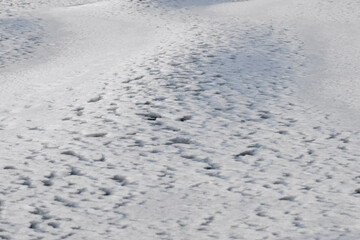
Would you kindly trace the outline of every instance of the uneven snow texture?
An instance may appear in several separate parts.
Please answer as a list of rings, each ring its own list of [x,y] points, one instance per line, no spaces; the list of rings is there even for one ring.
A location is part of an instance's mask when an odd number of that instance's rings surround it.
[[[30,66],[0,72],[0,183],[0,239],[260,239],[356,239],[360,234],[360,209],[359,131],[357,127],[344,127],[332,112],[313,101],[307,101],[298,90],[303,81],[321,81],[312,77],[312,63],[327,69],[333,67],[325,62],[329,56],[316,53],[317,62],[307,49],[315,46],[303,21],[318,19],[317,24],[333,22],[342,14],[345,20],[355,25],[359,8],[356,0],[345,0],[338,3],[328,0],[255,0],[241,2],[183,8],[162,7],[149,1],[109,1],[73,7],[50,7],[46,14],[34,10],[44,22],[51,15],[67,34],[57,46],[53,58],[32,65],[31,60],[22,59]],[[19,44],[31,47],[26,31]],[[3,54],[3,59],[13,55]],[[348,69],[344,74],[353,75]]]
[[[59,7],[74,6],[87,4],[92,3],[99,2],[99,0],[53,0],[49,1],[43,0],[30,0],[32,1],[26,0],[1,0],[0,3],[0,16],[3,17],[7,16],[8,17],[19,15],[19,13],[23,14],[24,12],[28,12],[32,10],[46,9],[50,7]]]
[[[11,18],[6,19],[0,19],[0,69],[12,63],[16,63],[20,59],[27,59],[34,51],[34,47],[41,45],[42,41],[41,37],[41,33],[43,29],[39,24],[38,26],[37,21],[30,21],[25,18],[19,18],[15,19]]]

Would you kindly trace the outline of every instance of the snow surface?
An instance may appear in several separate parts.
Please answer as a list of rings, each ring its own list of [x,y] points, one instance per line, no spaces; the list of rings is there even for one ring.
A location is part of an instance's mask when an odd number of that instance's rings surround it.
[[[360,81],[359,77],[360,37],[360,3],[356,0],[276,0],[222,1],[110,0],[51,0],[2,0],[0,6],[0,239],[357,239],[360,234],[360,195],[359,140]]]

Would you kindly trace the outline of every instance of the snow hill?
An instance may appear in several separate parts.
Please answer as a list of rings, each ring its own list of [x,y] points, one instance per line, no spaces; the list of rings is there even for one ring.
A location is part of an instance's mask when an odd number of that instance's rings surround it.
[[[0,239],[267,239],[357,239],[360,234],[359,108],[360,102],[359,55],[360,3],[356,0],[274,0],[222,1],[208,0],[187,1],[143,0],[76,0],[2,0],[0,7]]]

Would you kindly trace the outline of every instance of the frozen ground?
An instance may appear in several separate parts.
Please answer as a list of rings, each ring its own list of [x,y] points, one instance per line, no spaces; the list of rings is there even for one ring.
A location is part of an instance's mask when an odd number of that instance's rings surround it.
[[[360,5],[357,0],[333,1],[329,0],[175,1],[156,0],[134,1],[49,1],[4,0],[0,5],[0,239],[336,239],[356,239],[360,234],[360,219],[359,120],[359,45]]]

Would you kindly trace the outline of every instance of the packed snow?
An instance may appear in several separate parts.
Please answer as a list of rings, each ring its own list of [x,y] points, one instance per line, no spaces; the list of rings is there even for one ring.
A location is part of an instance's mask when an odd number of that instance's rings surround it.
[[[1,0],[0,8],[0,239],[282,239],[357,239],[360,235],[360,76],[360,4],[358,0],[182,0],[50,0]]]

